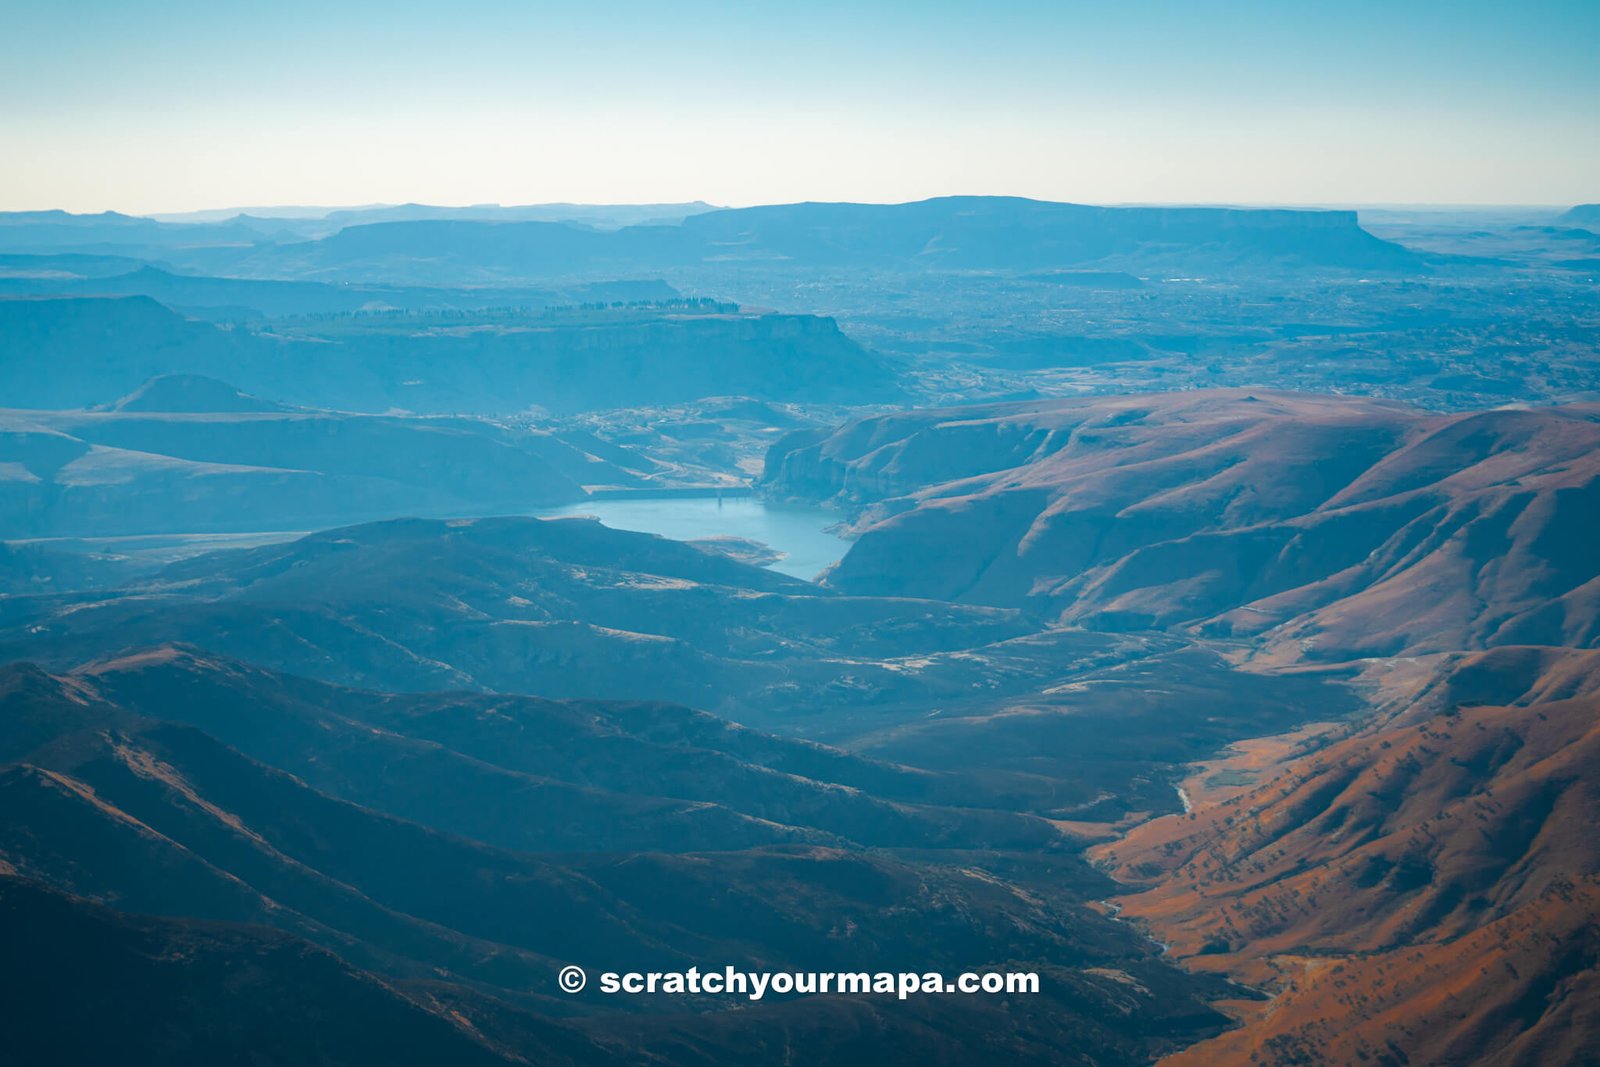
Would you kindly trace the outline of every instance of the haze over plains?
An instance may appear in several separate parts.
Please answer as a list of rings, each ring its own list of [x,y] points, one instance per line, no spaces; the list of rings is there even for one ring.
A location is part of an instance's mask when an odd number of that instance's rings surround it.
[[[0,209],[155,212],[260,204],[705,201],[733,205],[811,200],[902,201],[954,193],[1000,193],[1085,202],[1569,204],[1593,199],[1600,160],[1594,105],[1600,98],[1600,9],[1583,2],[1344,4],[1315,9],[1237,0],[1226,4],[934,3],[692,4],[386,3],[231,5],[70,0],[48,5],[7,5],[0,37],[0,144],[17,147],[0,182]]]

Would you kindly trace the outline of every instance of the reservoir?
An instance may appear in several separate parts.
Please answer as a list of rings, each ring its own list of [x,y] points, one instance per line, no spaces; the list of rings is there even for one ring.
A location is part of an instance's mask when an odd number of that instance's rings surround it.
[[[760,542],[783,556],[769,565],[774,570],[809,581],[846,554],[849,542],[827,531],[844,517],[841,513],[812,507],[769,504],[754,495],[731,497],[628,494],[620,497],[596,497],[580,502],[523,512],[541,518],[590,516],[615,529],[651,533],[678,540],[730,537]],[[60,550],[111,553],[155,567],[214,550],[253,547],[293,540],[306,535],[310,530],[176,533],[77,538],[73,537],[44,538],[22,543],[49,544]]]
[[[761,542],[784,556],[770,565],[774,570],[810,581],[845,554],[850,543],[828,531],[845,517],[840,513],[817,508],[771,504],[753,496],[718,500],[712,497],[673,498],[632,496],[623,498],[600,498],[532,512],[539,517],[593,516],[614,529],[652,533],[678,540],[731,537]]]

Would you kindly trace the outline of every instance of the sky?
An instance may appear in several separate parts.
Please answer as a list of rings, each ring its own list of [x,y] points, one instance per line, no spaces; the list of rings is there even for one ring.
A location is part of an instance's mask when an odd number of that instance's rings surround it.
[[[816,200],[895,202],[949,194],[1003,194],[1092,203],[1382,204],[1564,204],[1600,201],[1600,2],[1254,2],[886,2],[728,3],[340,0],[230,3],[225,0],[0,0],[0,210],[164,212],[244,205],[401,203],[706,202],[729,205]]]

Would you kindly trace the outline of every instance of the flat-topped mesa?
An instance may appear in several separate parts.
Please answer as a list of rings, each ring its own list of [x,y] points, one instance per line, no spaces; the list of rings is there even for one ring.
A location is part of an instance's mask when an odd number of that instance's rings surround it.
[[[1353,210],[1325,209],[1273,209],[1214,207],[1142,208],[1100,208],[1108,222],[1123,218],[1152,222],[1167,229],[1200,228],[1290,229],[1301,230],[1359,230],[1358,213]]]
[[[1236,268],[1253,261],[1296,262],[1332,267],[1410,269],[1421,263],[1412,252],[1361,230],[1354,211],[1217,207],[1104,207],[1003,197],[948,197],[897,205],[803,203],[709,212],[686,219],[680,231],[699,235],[726,254],[749,258],[759,254],[819,262],[848,263],[890,262],[953,269],[1024,269],[1104,262],[1153,268],[1178,260],[1213,269]]]
[[[903,204],[801,203],[715,210],[693,215],[674,225],[636,225],[605,232],[556,222],[451,220],[396,221],[349,226],[320,241],[283,247],[258,265],[273,272],[277,260],[353,277],[419,269],[471,277],[533,278],[710,267],[737,261],[787,269],[824,266],[927,270],[1035,270],[1094,264],[1158,271],[1179,265],[1208,272],[1303,266],[1338,269],[1416,270],[1423,264],[1413,252],[1364,231],[1353,211],[1224,207],[1106,207],[1003,197],[947,197]]]

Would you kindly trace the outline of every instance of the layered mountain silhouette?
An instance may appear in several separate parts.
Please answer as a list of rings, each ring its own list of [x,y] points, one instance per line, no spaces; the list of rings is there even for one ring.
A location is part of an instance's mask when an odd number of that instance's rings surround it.
[[[1043,1063],[1069,1032],[1133,1060],[1217,1025],[1198,999],[1211,987],[1165,967],[1139,935],[1057,895],[1073,884],[1080,900],[1103,883],[1076,858],[1029,853],[1009,881],[969,868],[954,850],[949,863],[865,851],[829,830],[808,831],[837,844],[755,849],[724,839],[713,853],[609,852],[599,836],[579,852],[504,851],[461,831],[445,834],[387,810],[392,804],[433,822],[472,807],[546,836],[613,825],[623,833],[643,809],[596,818],[607,787],[652,786],[680,794],[658,814],[691,827],[717,806],[694,797],[708,788],[756,805],[857,812],[886,828],[937,809],[887,805],[835,784],[807,802],[804,770],[868,784],[920,776],[813,746],[755,736],[682,709],[590,706],[458,694],[414,699],[335,691],[183,650],[162,649],[60,676],[17,664],[0,676],[0,842],[6,919],[75,940],[70,962],[148,979],[163,1005],[176,987],[232,1020],[244,1019],[194,988],[236,952],[256,961],[237,975],[267,1018],[295,1010],[289,987],[306,985],[335,999],[299,1041],[345,1041],[355,1020],[393,1017],[446,1049],[453,1031],[429,1025],[427,1014],[451,1019],[467,1037],[523,1059],[585,1043],[537,1017],[556,1005],[555,970],[567,961],[629,969],[706,963],[795,968],[972,968],[986,961],[1039,959],[1057,975],[1046,1035],[1032,1033],[1036,1007],[1010,1023],[992,1001],[964,1006],[988,1042]],[[143,912],[187,917],[183,924],[121,919],[14,881],[19,879]],[[497,774],[524,777],[547,801],[516,816],[485,783]],[[317,764],[331,757],[340,790],[365,779],[360,806],[319,792],[281,765],[333,781]],[[818,1028],[862,1009],[823,1002],[813,1023],[787,1009],[785,1027]],[[592,801],[556,799],[542,769],[587,782]],[[479,782],[431,776],[441,757],[472,769]],[[157,1010],[133,1041],[160,1042],[170,1015]],[[643,1039],[645,1026],[605,1026],[610,1047]],[[563,1000],[562,1015],[615,1007],[593,997]],[[745,1048],[751,1037],[735,1024],[709,1042]],[[294,939],[315,942],[383,981],[356,973]],[[210,1039],[236,1049],[251,1038],[222,1028]],[[655,773],[665,755],[683,776],[673,783]],[[263,758],[255,760],[218,739],[213,728]],[[1036,895],[1040,878],[1056,887],[1051,901]],[[227,925],[272,926],[292,938]],[[182,964],[159,954],[185,944]],[[913,1038],[930,1044],[949,1039],[938,1031]],[[1113,1003],[1122,1022],[1097,1022]]]
[[[340,231],[312,242],[276,244],[238,219],[186,225],[117,217],[12,214],[0,220],[0,247],[21,252],[75,246],[147,244],[155,252],[183,261],[186,253],[174,245],[200,246],[185,260],[193,266],[226,265],[227,272],[258,276],[313,275],[416,280],[562,277],[578,273],[674,269],[727,261],[789,261],[799,265],[964,270],[1032,270],[1090,265],[1122,267],[1201,266],[1214,271],[1273,267],[1413,271],[1422,265],[1416,254],[1361,230],[1354,212],[1215,208],[1099,207],[1004,197],[966,196],[889,205],[808,203],[695,212],[670,225],[634,224],[611,231],[545,219],[511,222],[503,212],[492,221],[424,210],[354,214]]]
[[[676,226],[635,226],[612,232],[589,231],[553,222],[490,223],[458,220],[391,222],[349,227],[316,243],[262,250],[240,265],[252,273],[330,271],[341,277],[405,276],[420,269],[448,275],[533,278],[624,270],[669,270],[732,262],[787,263],[799,267],[891,268],[921,270],[1033,270],[1091,265],[1149,270],[1158,266],[1237,270],[1271,265],[1366,270],[1416,270],[1422,262],[1411,252],[1362,231],[1353,212],[1270,211],[1217,208],[1105,208],[1000,197],[950,197],[898,205],[808,203],[712,211],[689,216]]]
[[[1126,636],[1053,628],[1021,611],[894,597],[850,597],[688,545],[580,519],[485,519],[444,521],[403,520],[335,530],[291,542],[194,557],[105,594],[45,593],[14,603],[0,633],[0,654],[69,666],[133,647],[180,642],[325,681],[404,691],[461,688],[589,699],[672,700],[748,723],[861,746],[875,758],[935,768],[963,777],[968,799],[944,802],[1069,818],[1097,805],[1109,813],[1172,808],[1169,769],[1242,732],[1269,732],[1317,715],[1345,715],[1357,705],[1336,679],[1240,672],[1216,649],[1160,635]]]
[[[850,756],[834,749],[733,727],[702,712],[660,704],[566,704],[532,698],[463,693],[415,696],[364,693],[284,677],[184,650],[169,648],[86,666],[73,675],[132,711],[194,725],[246,754],[287,770],[323,792],[480,840],[530,851],[727,849],[779,843],[1004,846],[1049,847],[1057,833],[1040,820],[990,810],[998,805],[961,776],[925,772]]]

